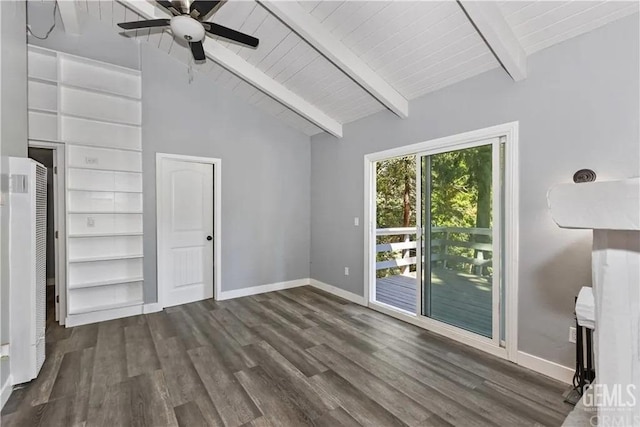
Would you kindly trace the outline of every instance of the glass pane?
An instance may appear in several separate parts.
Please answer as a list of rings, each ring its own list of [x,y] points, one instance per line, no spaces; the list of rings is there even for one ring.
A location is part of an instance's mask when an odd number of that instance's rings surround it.
[[[376,162],[376,287],[375,300],[412,313],[416,313],[416,211],[416,156],[406,156]]]
[[[492,248],[492,145],[476,147],[433,155],[426,158],[422,174],[426,177],[423,197],[426,205],[424,219],[425,238],[424,253],[426,262],[423,275],[424,289],[423,314],[432,318],[490,338],[492,334]]]

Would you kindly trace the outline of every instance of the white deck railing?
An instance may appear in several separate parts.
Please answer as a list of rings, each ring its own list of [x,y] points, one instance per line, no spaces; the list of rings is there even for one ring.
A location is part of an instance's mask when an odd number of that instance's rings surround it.
[[[484,252],[492,252],[492,243],[474,241],[473,236],[479,235],[491,237],[493,230],[486,228],[436,227],[432,227],[431,232],[436,238],[431,239],[431,261],[439,263],[444,268],[453,263],[460,263],[470,265],[477,275],[482,275],[483,268],[491,266],[491,259],[484,259]],[[376,244],[376,253],[385,252],[392,252],[392,259],[376,262],[376,270],[380,270],[392,268],[401,268],[404,273],[417,262],[417,258],[411,255],[411,250],[415,250],[417,246],[416,237],[417,229],[413,227],[399,227],[395,228],[376,229],[376,236],[404,236],[402,241],[389,243]],[[449,253],[448,249],[453,247],[462,248],[469,248],[474,250],[474,257],[468,257]],[[451,234],[463,234],[468,235],[468,240],[453,240]]]

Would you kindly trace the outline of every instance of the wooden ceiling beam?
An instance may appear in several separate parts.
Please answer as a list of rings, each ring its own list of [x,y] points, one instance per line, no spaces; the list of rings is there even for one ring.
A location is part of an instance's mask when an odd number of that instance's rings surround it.
[[[495,1],[459,0],[457,1],[467,16],[498,60],[509,75],[516,81],[520,81],[526,78],[527,74],[527,57],[525,52],[510,26],[507,22]]]
[[[286,1],[258,0],[258,2],[310,45],[381,103],[401,118],[408,118],[409,110],[408,101],[396,90],[328,30],[323,27],[321,23],[310,14],[296,1]]]
[[[230,72],[247,82],[325,131],[339,138],[342,138],[342,124],[329,116],[324,112],[278,82],[215,40],[207,37],[203,43],[206,56]],[[121,4],[140,15],[145,19],[154,19],[164,16],[171,17],[147,1],[133,0],[119,0]]]

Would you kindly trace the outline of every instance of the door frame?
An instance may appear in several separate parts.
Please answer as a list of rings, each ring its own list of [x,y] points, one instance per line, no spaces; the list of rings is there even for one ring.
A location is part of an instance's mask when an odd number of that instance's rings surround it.
[[[519,131],[519,122],[515,121],[490,127],[368,154],[364,156],[364,217],[367,228],[364,234],[364,297],[368,307],[495,355],[517,363],[518,349],[518,299],[519,197],[518,193],[519,177],[518,137]],[[420,154],[426,152],[433,154],[461,148],[477,141],[497,138],[503,137],[505,142],[505,164],[504,168],[505,186],[505,203],[506,209],[504,221],[504,280],[506,296],[505,301],[505,347],[496,346],[493,341],[470,332],[415,314],[411,314],[393,309],[386,305],[373,301],[376,277],[375,264],[375,253],[376,239],[371,237],[375,232],[376,224],[375,220],[376,209],[374,204],[376,188],[375,169],[375,162],[395,157]],[[417,224],[417,233],[421,233],[420,224]]]
[[[55,232],[57,232],[57,236],[54,240],[55,252],[55,264],[56,270],[55,291],[56,295],[59,299],[56,312],[56,321],[61,325],[65,325],[67,316],[67,278],[66,265],[67,261],[66,242],[66,210],[65,179],[66,175],[65,152],[65,144],[60,142],[55,142],[29,139],[28,144],[28,148],[35,148],[48,149],[53,151],[54,169],[53,179],[54,221]]]
[[[161,310],[164,306],[164,291],[167,285],[166,278],[161,275],[158,263],[161,254],[164,247],[163,234],[161,228],[163,221],[162,209],[164,193],[162,176],[163,172],[162,166],[163,160],[172,160],[195,163],[210,164],[213,166],[214,185],[213,192],[214,216],[213,220],[214,234],[214,238],[213,242],[214,246],[214,278],[214,300],[218,300],[221,293],[221,239],[222,235],[221,230],[221,182],[222,172],[221,167],[222,159],[206,157],[184,155],[165,153],[156,153],[156,257],[157,293],[157,300]]]

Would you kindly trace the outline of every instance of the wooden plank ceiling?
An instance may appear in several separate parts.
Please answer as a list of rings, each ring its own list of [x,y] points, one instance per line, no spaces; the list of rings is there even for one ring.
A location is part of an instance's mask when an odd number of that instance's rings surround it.
[[[458,3],[454,1],[350,1],[300,1],[300,6],[338,40],[403,97],[409,100],[500,66],[496,58]],[[229,0],[209,20],[258,37],[261,43],[257,49],[248,49],[218,38],[219,43],[268,76],[322,111],[340,124],[348,123],[386,109],[384,105],[272,14],[261,4],[252,0]],[[530,2],[502,1],[496,4],[527,55],[639,11],[638,2],[604,1],[534,1]],[[307,135],[321,133],[322,129],[212,61],[193,66],[214,82]],[[80,9],[121,31],[116,23],[144,19],[124,5],[128,1],[92,0],[78,0]],[[149,29],[125,33],[130,37],[152,44],[185,63],[192,63],[190,53],[184,45],[175,41],[170,32]],[[157,9],[157,16],[162,16],[162,11]]]

